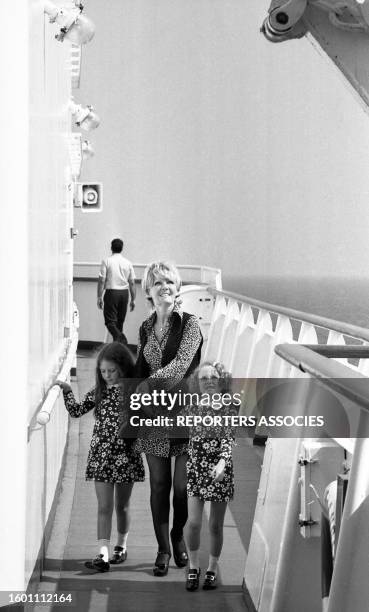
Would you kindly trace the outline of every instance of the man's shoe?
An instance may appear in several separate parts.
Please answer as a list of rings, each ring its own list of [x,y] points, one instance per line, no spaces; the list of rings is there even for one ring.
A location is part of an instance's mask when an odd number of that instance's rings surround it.
[[[124,562],[127,558],[127,551],[122,549],[124,548],[120,546],[115,546],[113,552],[113,556],[109,559],[110,564],[120,564]]]
[[[103,556],[104,555],[100,554],[90,561],[86,561],[84,565],[85,565],[86,568],[101,572],[105,572],[109,571],[110,567],[109,562],[104,561]]]

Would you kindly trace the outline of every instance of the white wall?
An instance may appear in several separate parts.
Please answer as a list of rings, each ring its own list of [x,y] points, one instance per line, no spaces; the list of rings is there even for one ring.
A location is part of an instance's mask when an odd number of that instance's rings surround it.
[[[1,196],[2,216],[0,226],[0,254],[3,282],[0,310],[0,331],[2,346],[0,361],[1,388],[0,477],[2,500],[0,514],[2,550],[16,550],[21,559],[25,549],[24,532],[21,525],[26,495],[25,485],[27,393],[27,354],[28,348],[27,335],[28,329],[27,312],[28,292],[27,275],[23,273],[19,275],[14,274],[14,266],[22,270],[27,244],[28,225],[27,221],[28,205],[27,183],[28,173],[28,90],[27,45],[28,25],[26,0],[9,4],[3,24],[4,29],[0,38],[1,57],[9,60],[0,62],[0,80],[3,92],[1,100],[1,131],[2,149],[0,157]],[[11,567],[8,555],[0,557],[0,590],[23,588],[24,570],[23,566]],[[14,46],[14,23],[16,23],[18,37],[17,52],[12,58],[9,72],[10,51]],[[13,506],[9,502],[10,491],[18,503]]]
[[[29,44],[30,96],[29,102],[30,124],[29,163],[28,252],[29,308],[29,419],[42,398],[53,374],[58,367],[61,353],[65,344],[64,327],[70,326],[70,289],[73,242],[70,237],[70,228],[73,224],[72,193],[66,188],[70,178],[69,164],[68,135],[70,131],[70,116],[67,105],[71,95],[71,82],[69,69],[70,47],[68,43],[62,44],[55,40],[56,26],[49,23],[48,17],[43,13],[42,1],[30,0],[30,37]]]
[[[29,350],[28,375],[28,410],[27,419],[30,426],[27,450],[27,498],[25,508],[25,539],[26,543],[24,581],[27,585],[35,565],[57,485],[66,439],[68,418],[61,398],[56,404],[50,421],[45,428],[37,425],[34,420],[35,410],[40,406],[51,383],[55,378],[61,366],[68,340],[68,331],[64,328],[71,328],[72,316],[71,312],[73,244],[70,233],[73,222],[72,191],[69,187],[71,179],[68,138],[71,123],[68,102],[71,96],[70,47],[68,42],[62,44],[55,40],[56,26],[49,24],[48,16],[44,15],[42,2],[29,0],[30,17],[29,66],[30,96],[29,101],[29,133],[28,258],[28,287],[29,297],[28,320]]]
[[[100,0],[89,0],[88,13],[96,22],[98,32],[83,57],[83,77],[78,98],[95,105],[102,118],[101,126],[90,136],[96,148],[96,157],[84,164],[82,180],[104,182],[104,211],[99,215],[76,214],[80,235],[76,243],[75,260],[98,260],[107,250],[110,239],[120,234],[126,241],[126,254],[137,262],[166,256],[183,263],[201,263],[223,268],[225,285],[228,277],[254,274],[319,275],[366,275],[369,252],[367,229],[369,224],[368,119],[336,69],[304,39],[277,45],[269,44],[258,31],[270,2],[257,0],[137,0],[111,0],[108,10]]]
[[[70,178],[67,134],[70,130],[70,117],[67,106],[71,90],[69,65],[70,51],[68,45],[61,45],[54,40],[54,30],[44,15],[42,2],[35,0],[24,0],[8,4],[3,16],[3,31],[0,41],[1,57],[0,78],[2,93],[0,104],[2,148],[0,158],[0,175],[2,190],[2,218],[0,226],[1,267],[3,278],[0,324],[2,346],[1,361],[1,377],[0,484],[3,502],[0,509],[1,549],[13,552],[0,557],[0,591],[25,589],[33,571],[44,533],[44,529],[53,500],[65,444],[67,417],[61,401],[47,428],[35,428],[34,415],[60,365],[67,342],[63,329],[71,323],[72,245],[70,235],[73,213],[71,194],[67,186]]]

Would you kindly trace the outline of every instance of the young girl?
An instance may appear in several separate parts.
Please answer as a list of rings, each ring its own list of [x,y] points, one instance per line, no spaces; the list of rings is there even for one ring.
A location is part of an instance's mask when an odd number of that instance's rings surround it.
[[[72,417],[79,417],[94,409],[95,423],[87,462],[86,480],[94,480],[98,505],[97,528],[98,552],[95,558],[86,562],[85,566],[96,571],[105,572],[109,570],[111,564],[123,563],[127,557],[126,547],[130,521],[129,502],[134,482],[144,481],[144,468],[140,454],[135,453],[126,441],[117,437],[122,420],[127,392],[127,381],[123,380],[132,376],[134,363],[131,353],[125,345],[114,342],[103,347],[97,358],[95,388],[88,392],[82,402],[78,403],[75,399],[70,385],[64,382],[57,381],[63,391],[65,406]],[[117,519],[118,539],[111,558],[109,560],[109,550],[114,500]]]
[[[217,569],[223,543],[223,525],[227,504],[234,496],[234,481],[232,455],[232,448],[234,441],[231,428],[223,424],[208,426],[202,425],[190,428],[189,456],[187,463],[188,518],[187,541],[189,561],[186,589],[190,591],[198,590],[200,573],[199,560],[200,536],[203,510],[205,501],[210,501],[209,529],[210,533],[210,557],[202,589],[209,590],[215,589],[217,585]],[[237,413],[233,407],[222,406],[222,394],[230,390],[230,376],[220,363],[203,362],[195,371],[190,379],[191,393],[197,392],[199,397],[198,405],[185,408],[187,414],[213,417],[217,415],[225,416]]]

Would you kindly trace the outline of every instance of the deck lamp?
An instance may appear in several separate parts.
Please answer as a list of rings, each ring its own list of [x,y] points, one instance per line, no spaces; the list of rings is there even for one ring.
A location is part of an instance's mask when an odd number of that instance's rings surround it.
[[[90,141],[86,139],[84,139],[81,144],[82,156],[83,160],[92,158],[95,154],[94,148],[93,147]]]
[[[70,101],[69,107],[74,118],[76,126],[80,127],[86,131],[90,131],[98,127],[100,123],[100,118],[95,112],[92,106],[88,105],[83,107],[81,104],[76,104],[72,101]]]
[[[60,32],[54,37],[62,43],[65,39],[78,46],[87,43],[93,38],[95,31],[95,26],[91,20],[82,14],[83,5],[78,2],[74,8],[59,8],[50,1],[46,0],[44,2],[44,11],[49,17],[49,23],[57,23],[60,27]]]

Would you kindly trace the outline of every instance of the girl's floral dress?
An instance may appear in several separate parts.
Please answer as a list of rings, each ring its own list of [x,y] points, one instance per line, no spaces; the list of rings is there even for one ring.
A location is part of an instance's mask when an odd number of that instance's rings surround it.
[[[98,407],[95,407],[95,390],[93,389],[87,393],[82,402],[77,402],[71,390],[63,392],[66,409],[72,417],[79,417],[95,409],[95,421],[86,468],[86,480],[113,483],[130,483],[144,480],[145,474],[141,455],[122,439],[118,437],[118,433],[122,418],[122,393],[120,387],[114,386],[103,391],[101,401]]]
[[[234,476],[232,454],[232,448],[235,444],[232,428],[224,425],[217,425],[207,426],[201,424],[190,427],[190,437],[188,450],[187,471],[187,496],[194,496],[206,501],[227,502],[233,499],[234,493]],[[184,413],[190,415],[197,415],[214,417],[216,415],[233,415],[238,414],[233,407],[222,407],[219,411],[209,406],[200,405],[186,407]],[[211,476],[211,471],[222,457],[225,461],[224,477],[221,482],[214,482]]]

